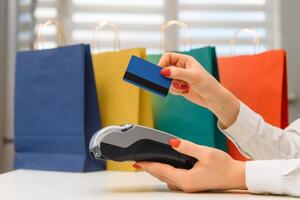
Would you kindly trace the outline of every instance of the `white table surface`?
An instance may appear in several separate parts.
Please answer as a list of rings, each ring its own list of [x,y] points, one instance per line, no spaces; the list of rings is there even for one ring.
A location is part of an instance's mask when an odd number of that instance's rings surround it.
[[[195,199],[214,200],[220,199],[225,200],[249,200],[272,199],[277,200],[293,198],[268,195],[252,195],[242,191],[220,192],[198,193],[189,193],[175,192],[168,190],[164,184],[144,172],[107,172],[77,173],[50,172],[40,171],[18,170],[0,175],[0,200],[86,200],[136,200],[134,199],[142,200],[155,199],[174,200],[178,199],[183,200],[191,200]]]

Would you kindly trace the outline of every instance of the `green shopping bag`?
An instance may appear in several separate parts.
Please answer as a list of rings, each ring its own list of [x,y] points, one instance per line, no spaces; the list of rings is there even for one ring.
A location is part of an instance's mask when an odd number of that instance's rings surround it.
[[[208,110],[185,99],[184,97],[168,94],[168,97],[161,97],[157,95],[152,96],[154,127],[157,129],[168,132],[184,139],[189,140],[198,144],[204,145],[217,148],[226,151],[226,137],[217,129],[217,120],[213,113]],[[211,74],[218,80],[218,71],[216,53],[214,47],[208,47],[210,46],[183,52],[177,52],[192,56]],[[148,55],[147,60],[155,64],[157,64],[162,54],[158,55]]]

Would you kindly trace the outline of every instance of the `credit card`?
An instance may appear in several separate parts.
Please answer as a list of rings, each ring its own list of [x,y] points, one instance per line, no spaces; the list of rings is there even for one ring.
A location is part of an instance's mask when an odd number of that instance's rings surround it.
[[[126,71],[124,75],[123,80],[127,82],[135,85],[139,87],[147,90],[151,92],[165,97],[168,94],[171,83],[172,80],[161,75],[160,72],[162,68],[145,60],[135,56],[132,56],[129,63]]]

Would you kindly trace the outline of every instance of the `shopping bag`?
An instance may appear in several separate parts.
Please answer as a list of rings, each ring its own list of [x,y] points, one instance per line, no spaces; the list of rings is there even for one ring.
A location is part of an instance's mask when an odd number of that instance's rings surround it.
[[[189,140],[198,144],[219,148],[220,149],[226,151],[226,139],[224,135],[220,133],[217,127],[217,120],[213,113],[208,110],[185,99],[184,97],[168,94],[168,97],[161,97],[156,95],[152,95],[153,116],[154,122],[154,128],[171,133],[181,138]],[[166,29],[173,25],[177,25],[182,28],[184,36],[184,49],[190,49],[192,50],[178,52],[183,54],[190,55],[203,65],[204,68],[218,80],[218,71],[215,48],[209,46],[196,49],[191,49],[191,43],[189,38],[187,25],[183,22],[176,20],[171,20],[161,25],[161,46],[163,51],[167,51],[167,45],[164,38],[165,38]],[[162,54],[157,55],[147,55],[147,60],[157,65]]]
[[[217,120],[213,113],[208,110],[185,99],[184,97],[168,94],[168,97],[161,97],[157,95],[152,95],[154,126],[155,128],[175,135],[179,137],[199,144],[217,148],[226,151],[226,137],[217,129]],[[215,48],[210,46],[183,52],[179,52],[193,57],[211,74],[218,80],[218,72]],[[148,55],[147,59],[153,63],[157,64],[161,56],[162,55]]]
[[[144,125],[149,127],[153,126],[152,118],[151,97],[147,91],[142,90],[137,87],[127,83],[122,80],[124,74],[127,66],[132,55],[143,58],[145,58],[145,49],[141,48],[134,49],[131,49],[109,52],[93,54],[93,59],[97,91],[102,94],[97,97],[100,104],[101,117],[103,126],[126,124],[128,123]],[[133,171],[132,162],[119,162],[107,161],[107,170],[120,170]]]
[[[221,82],[226,87],[238,97],[241,101],[245,103],[258,113],[263,116],[265,120],[275,126],[283,128],[288,125],[288,111],[287,88],[286,65],[286,52],[283,50],[274,50],[258,54],[260,37],[255,29],[241,28],[236,31],[230,41],[231,46],[230,51],[231,55],[234,55],[235,42],[238,35],[243,32],[249,32],[253,37],[253,55],[244,55],[219,58],[219,66]],[[231,141],[228,141],[228,147],[230,155],[235,159],[242,160],[247,160],[239,151]]]
[[[286,65],[286,54],[284,50],[274,50],[252,55],[243,55],[219,58],[218,60],[220,77],[220,82],[244,103],[263,117],[266,122],[278,127],[285,128],[288,124],[288,111]],[[232,142],[228,140],[228,150],[230,155],[235,159],[242,160],[246,160]]]
[[[97,91],[102,94],[98,97],[98,101],[101,106],[100,113],[103,126],[127,124],[127,123],[138,124],[149,127],[153,127],[151,97],[149,93],[123,81],[123,76],[126,70],[126,68],[132,55],[143,58],[146,57],[144,48],[137,48],[122,50],[121,49],[118,26],[113,22],[104,20],[96,24],[94,31],[94,36],[92,44],[94,52],[93,55],[93,59]],[[108,52],[99,52],[100,47],[98,38],[99,32],[104,26],[108,26],[112,29],[114,36],[114,51]],[[121,162],[107,161],[107,170],[136,171],[132,166],[134,162]]]
[[[89,45],[75,45],[43,50],[34,50],[21,52],[17,52],[16,67],[15,98],[15,152],[14,167],[17,169],[23,168],[27,169],[50,170],[77,172],[92,171],[105,169],[105,163],[102,161],[91,160],[88,149],[89,141],[93,134],[101,128],[95,84],[91,57]]]

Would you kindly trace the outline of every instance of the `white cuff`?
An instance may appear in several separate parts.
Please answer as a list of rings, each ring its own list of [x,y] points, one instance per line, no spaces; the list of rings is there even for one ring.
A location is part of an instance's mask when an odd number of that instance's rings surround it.
[[[282,194],[281,180],[280,165],[280,161],[278,160],[268,160],[266,161],[247,161],[246,164],[246,185],[250,193],[263,193]]]
[[[249,157],[249,156],[246,152],[242,151],[244,145],[248,143],[255,135],[257,131],[259,120],[259,115],[258,115],[244,104],[241,101],[240,106],[240,108],[239,113],[236,120],[231,126],[226,129],[222,129],[220,125],[220,122],[218,120],[218,126],[219,130],[223,132],[238,148],[245,156]]]

